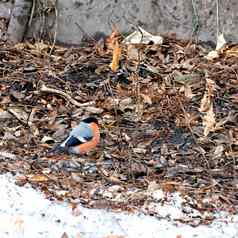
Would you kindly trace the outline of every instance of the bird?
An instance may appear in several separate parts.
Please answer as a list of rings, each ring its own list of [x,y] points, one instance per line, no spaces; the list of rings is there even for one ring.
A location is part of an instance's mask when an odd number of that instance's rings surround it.
[[[100,133],[98,120],[94,117],[88,117],[80,122],[76,127],[72,129],[68,137],[54,149],[57,151],[70,153],[68,154],[84,154],[92,150],[97,146],[100,141]]]

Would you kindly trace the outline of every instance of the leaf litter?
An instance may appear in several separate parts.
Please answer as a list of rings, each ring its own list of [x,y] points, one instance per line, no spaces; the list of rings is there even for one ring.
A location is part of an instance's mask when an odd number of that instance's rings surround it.
[[[166,197],[158,199],[150,194],[154,193],[159,194],[161,189],[166,193],[179,192],[188,206],[199,211],[201,215],[196,220],[192,217],[183,218],[183,222],[191,224],[207,224],[213,220],[212,212],[223,210],[235,212],[238,204],[238,184],[237,180],[238,164],[238,132],[237,128],[238,76],[237,56],[234,45],[226,45],[219,49],[219,56],[214,59],[205,59],[209,51],[204,45],[164,36],[162,44],[146,43],[124,44],[120,33],[114,31],[111,36],[97,43],[89,43],[82,47],[65,48],[61,46],[55,46],[54,50],[45,42],[23,43],[13,46],[1,41],[0,86],[1,90],[0,99],[1,140],[0,145],[0,173],[9,172],[20,175],[17,184],[22,185],[28,182],[35,188],[39,188],[50,198],[82,204],[87,207],[104,208],[127,211],[141,210],[148,214],[160,217],[160,209],[156,209],[158,201],[167,201]],[[70,156],[66,154],[51,154],[50,149],[63,140],[71,128],[87,115],[96,115],[100,123],[102,140],[100,146],[86,156]]]

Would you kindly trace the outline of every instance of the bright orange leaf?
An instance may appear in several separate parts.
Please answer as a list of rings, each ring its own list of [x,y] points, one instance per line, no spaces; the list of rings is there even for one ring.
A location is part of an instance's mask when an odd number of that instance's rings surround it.
[[[112,61],[110,65],[112,71],[115,72],[116,72],[119,67],[119,63],[121,55],[121,47],[119,45],[118,41],[116,41],[115,46],[113,50],[113,57]]]

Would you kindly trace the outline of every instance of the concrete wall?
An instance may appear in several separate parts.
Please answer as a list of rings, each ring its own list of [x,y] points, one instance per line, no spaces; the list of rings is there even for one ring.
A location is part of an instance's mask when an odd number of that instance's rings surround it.
[[[195,32],[199,39],[206,41],[211,40],[215,42],[217,30],[217,10],[216,1],[212,0],[122,0],[58,0],[57,3],[58,14],[57,41],[69,44],[79,44],[86,32],[93,37],[97,32],[102,32],[106,34],[110,34],[112,27],[112,23],[115,23],[122,32],[126,32],[132,30],[132,25],[139,25],[152,33],[175,33],[180,38],[190,38]],[[219,0],[219,9],[220,29],[233,40],[238,41],[238,0]],[[31,28],[27,35],[37,35],[40,29],[42,31],[44,25],[42,19],[38,18],[34,20]],[[51,30],[52,37],[55,31],[54,22],[55,17],[53,10],[48,16],[46,22]]]

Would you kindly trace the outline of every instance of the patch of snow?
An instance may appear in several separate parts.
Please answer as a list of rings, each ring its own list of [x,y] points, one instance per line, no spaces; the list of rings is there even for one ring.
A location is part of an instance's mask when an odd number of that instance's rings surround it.
[[[180,212],[182,202],[178,193],[172,198],[177,201],[172,205],[166,204],[160,207],[161,213],[167,214],[171,213],[171,221],[147,216],[137,213],[133,214],[109,212],[104,210],[94,209],[89,209],[79,206],[77,216],[66,203],[53,202],[44,198],[43,194],[35,190],[30,186],[19,187],[15,183],[14,177],[9,174],[0,175],[0,185],[1,189],[0,198],[0,238],[47,238],[52,237],[61,238],[64,232],[70,237],[97,238],[102,238],[111,235],[115,235],[130,238],[142,238],[175,237],[180,235],[184,238],[238,238],[238,215],[229,215],[225,213],[221,213],[217,215],[217,219],[210,225],[204,225],[194,228],[190,226],[176,222],[173,219],[181,215]]]

